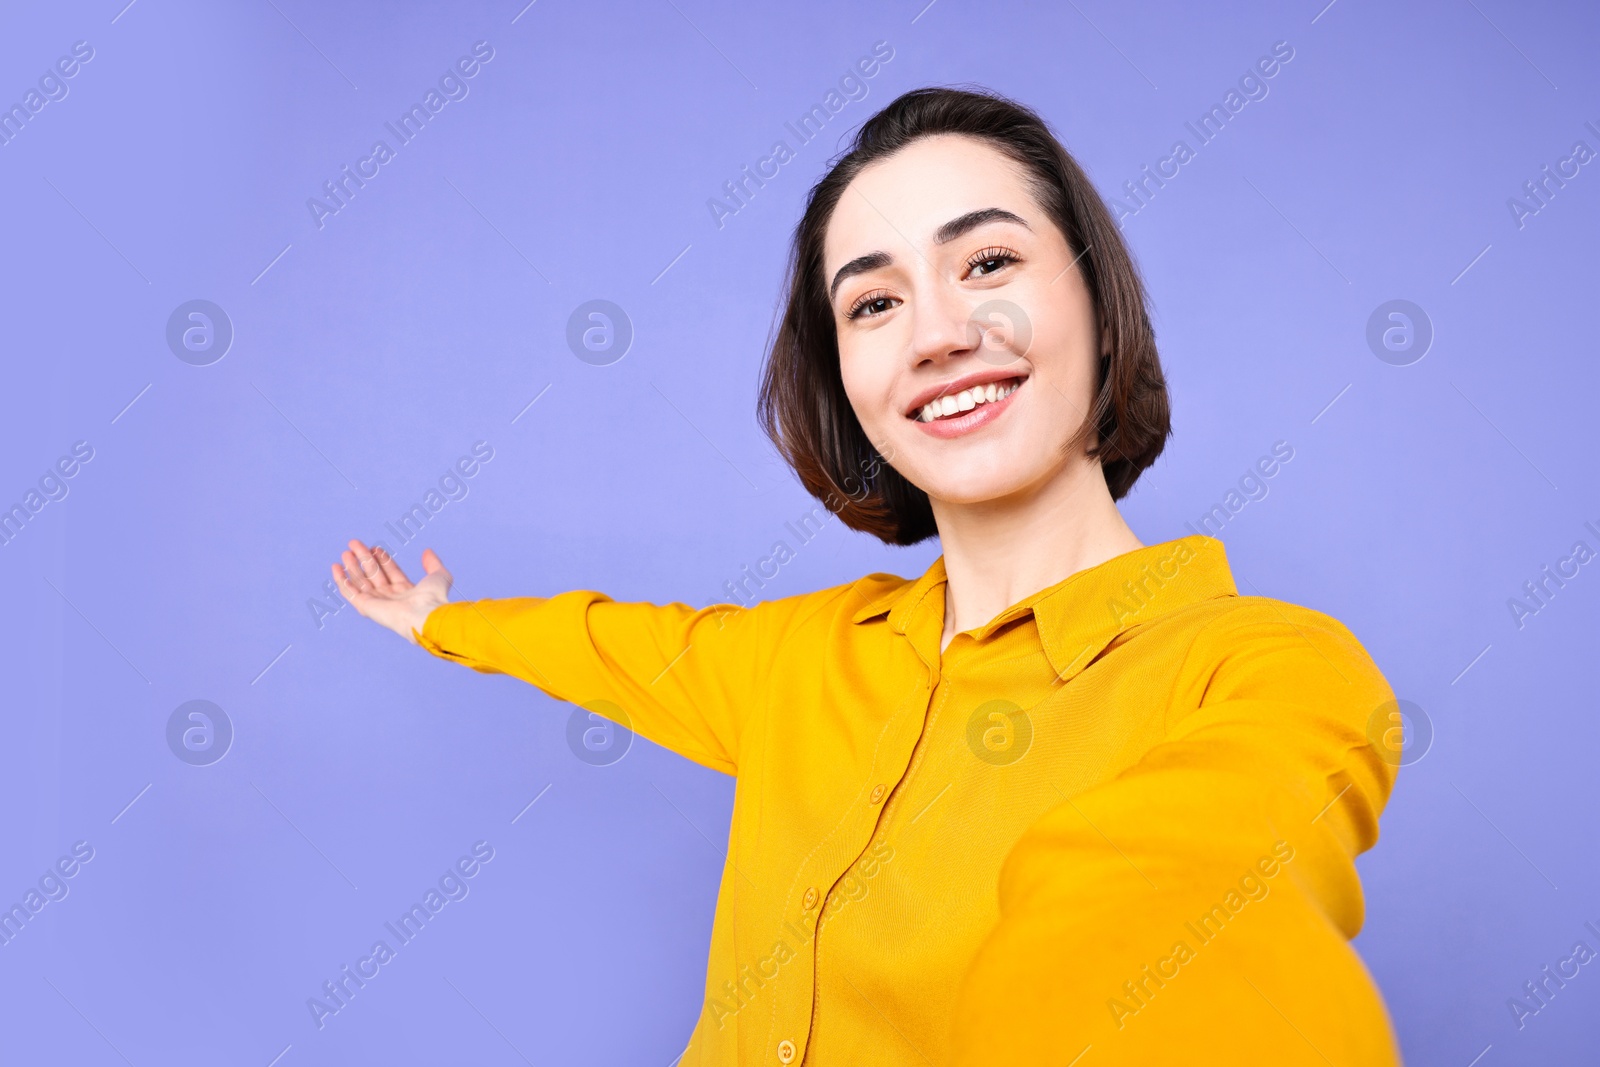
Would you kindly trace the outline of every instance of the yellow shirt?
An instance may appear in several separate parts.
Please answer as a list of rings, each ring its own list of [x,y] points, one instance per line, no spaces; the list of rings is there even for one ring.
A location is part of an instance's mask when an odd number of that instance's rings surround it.
[[[517,675],[558,699],[591,707],[689,759],[737,776],[736,797],[709,955],[704,1004],[682,1064],[818,1065],[1275,1063],[1378,1067],[1399,1063],[1382,999],[1348,941],[1363,925],[1363,897],[1352,858],[1373,845],[1398,766],[1391,690],[1353,635],[1333,618],[1293,604],[1237,595],[1220,541],[1198,536],[1134,550],[1039,592],[941,649],[945,575],[942,556],[915,582],[886,574],[745,609],[615,602],[595,592],[446,604],[429,614],[419,639],[431,652],[481,671]]]

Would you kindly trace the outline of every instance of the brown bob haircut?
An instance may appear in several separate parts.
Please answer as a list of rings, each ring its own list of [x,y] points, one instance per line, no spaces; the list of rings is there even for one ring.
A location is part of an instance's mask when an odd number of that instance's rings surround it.
[[[826,228],[845,188],[865,168],[928,136],[957,133],[985,140],[1024,168],[1036,201],[1062,232],[1082,271],[1109,356],[1102,357],[1094,407],[1069,445],[1099,459],[1113,499],[1121,500],[1160,453],[1170,432],[1169,402],[1139,275],[1112,215],[1084,172],[1034,110],[988,91],[932,87],[906,92],[868,120],[811,191],[793,238],[786,282],[788,297],[764,367],[757,405],[760,424],[806,488],[846,525],[896,545],[912,545],[938,533],[929,499],[880,456],[858,422],[842,384],[834,316],[824,275],[823,250]]]

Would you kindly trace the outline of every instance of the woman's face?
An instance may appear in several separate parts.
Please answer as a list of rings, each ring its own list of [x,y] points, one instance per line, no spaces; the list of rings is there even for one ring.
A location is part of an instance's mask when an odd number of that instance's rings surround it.
[[[860,423],[882,457],[936,502],[970,504],[1028,494],[1087,457],[1065,451],[1093,402],[1100,350],[1095,313],[1073,249],[1031,196],[1023,168],[980,139],[955,134],[925,138],[863,170],[844,191],[824,238],[824,268],[835,319],[844,388]]]

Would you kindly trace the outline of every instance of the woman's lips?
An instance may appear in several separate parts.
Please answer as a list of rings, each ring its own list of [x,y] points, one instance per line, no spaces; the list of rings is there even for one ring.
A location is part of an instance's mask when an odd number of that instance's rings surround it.
[[[946,439],[957,437],[974,431],[1000,417],[1013,402],[1016,395],[1029,379],[1023,377],[1006,397],[977,405],[967,411],[925,422],[915,418],[911,419],[917,427],[931,436]]]

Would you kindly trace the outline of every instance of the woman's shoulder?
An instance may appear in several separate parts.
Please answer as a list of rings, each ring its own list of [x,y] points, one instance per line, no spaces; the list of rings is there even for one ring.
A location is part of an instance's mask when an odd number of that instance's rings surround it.
[[[752,610],[763,609],[775,614],[810,614],[822,608],[853,615],[861,611],[881,606],[886,610],[897,595],[910,588],[918,580],[881,572],[874,572],[853,580],[784,597],[765,599],[749,606]]]
[[[1166,620],[1197,632],[1204,631],[1216,635],[1245,631],[1261,626],[1308,626],[1342,634],[1354,640],[1354,634],[1342,621],[1329,612],[1309,605],[1262,595],[1248,595],[1229,590],[1227,594],[1196,601],[1169,613]]]
[[[1351,628],[1332,614],[1308,605],[1266,596],[1236,594],[1212,599],[1194,606],[1187,624],[1194,632],[1196,641],[1221,646],[1277,639],[1306,641],[1314,637],[1338,645],[1343,654],[1364,657],[1367,652]]]
[[[1191,606],[1172,621],[1188,630],[1188,648],[1181,674],[1201,692],[1214,697],[1223,689],[1305,698],[1317,690],[1362,704],[1391,699],[1393,694],[1376,661],[1350,627],[1330,613],[1307,605],[1260,595],[1230,595]]]
[[[881,572],[874,572],[850,581],[788,596],[762,600],[748,605],[720,605],[724,610],[760,622],[764,631],[804,626],[820,626],[827,630],[837,622],[862,622],[876,614],[887,613],[899,597],[919,580]]]

